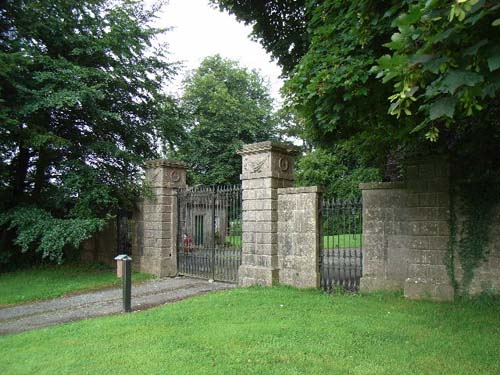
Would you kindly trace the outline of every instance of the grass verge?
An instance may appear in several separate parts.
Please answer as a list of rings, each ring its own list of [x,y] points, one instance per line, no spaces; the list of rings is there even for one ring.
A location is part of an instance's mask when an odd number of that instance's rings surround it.
[[[27,302],[37,300],[53,298],[72,293],[98,289],[121,284],[121,279],[116,277],[116,270],[97,264],[65,264],[59,266],[53,265],[49,266],[45,266],[8,273],[0,274],[0,306]],[[134,272],[132,276],[133,281],[139,281],[152,278],[154,276],[147,274]]]
[[[355,248],[361,248],[362,234],[341,234],[337,235],[323,236],[323,249],[332,249]]]
[[[0,373],[17,374],[34,373],[43,374],[311,374],[500,374],[500,312],[498,306],[410,301],[394,295],[328,295],[316,290],[301,290],[279,287],[238,289],[205,295],[138,313],[98,318],[15,335],[0,337]]]
[[[337,235],[329,235],[323,237],[323,249],[331,249],[354,248],[361,248],[362,234],[339,234]],[[226,236],[225,241],[233,246],[241,246],[241,236]]]

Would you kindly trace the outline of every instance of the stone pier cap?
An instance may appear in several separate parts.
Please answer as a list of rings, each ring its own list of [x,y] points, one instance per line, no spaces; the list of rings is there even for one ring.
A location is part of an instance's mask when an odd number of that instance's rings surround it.
[[[294,146],[282,143],[271,141],[257,143],[244,145],[242,149],[238,153],[243,158],[242,165],[243,163],[242,174],[239,176],[242,181],[247,180],[267,178],[277,178],[282,180],[293,181],[294,179],[293,173],[294,167],[294,156],[299,153],[299,149]],[[286,187],[284,185],[280,187]]]
[[[242,155],[246,155],[267,152],[273,151],[283,153],[292,156],[298,155],[300,153],[300,149],[296,146],[291,145],[274,141],[266,141],[262,142],[244,145],[242,149],[236,153]]]
[[[166,167],[183,169],[187,169],[187,164],[183,162],[175,160],[163,159],[157,159],[153,160],[150,160],[146,161],[144,165],[145,169],[150,169],[160,167]]]
[[[146,161],[144,166],[146,174],[146,179],[152,188],[182,188],[186,186],[186,175],[187,165],[182,162],[174,160],[158,159],[156,160],[152,160]]]

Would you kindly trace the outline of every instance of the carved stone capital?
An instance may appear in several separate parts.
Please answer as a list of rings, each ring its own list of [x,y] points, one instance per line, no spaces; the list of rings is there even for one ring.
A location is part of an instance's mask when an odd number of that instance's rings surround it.
[[[146,179],[150,186],[154,188],[162,187],[161,188],[168,187],[166,188],[185,187],[186,185],[186,171],[187,167],[185,163],[177,161],[160,159],[158,160],[150,160],[145,163],[146,175]]]
[[[238,152],[243,158],[241,179],[244,180],[271,177],[289,180],[294,180],[294,156],[298,154],[298,148],[289,145],[270,141],[246,145]]]

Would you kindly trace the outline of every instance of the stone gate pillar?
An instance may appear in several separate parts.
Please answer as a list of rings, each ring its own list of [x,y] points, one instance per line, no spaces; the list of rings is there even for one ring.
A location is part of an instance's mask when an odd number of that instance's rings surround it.
[[[239,285],[246,286],[258,284],[267,286],[275,284],[279,281],[278,248],[278,215],[277,208],[278,188],[292,187],[294,178],[294,163],[293,156],[297,153],[296,149],[287,145],[269,141],[246,145],[239,153],[243,158],[241,179],[243,192],[243,205],[242,264],[239,269]]]
[[[177,161],[167,160],[151,160],[146,163],[146,181],[151,189],[152,195],[144,199],[143,208],[143,226],[144,232],[143,247],[141,252],[140,267],[141,272],[151,273],[160,277],[173,276],[177,275],[177,189],[186,187],[186,164]]]

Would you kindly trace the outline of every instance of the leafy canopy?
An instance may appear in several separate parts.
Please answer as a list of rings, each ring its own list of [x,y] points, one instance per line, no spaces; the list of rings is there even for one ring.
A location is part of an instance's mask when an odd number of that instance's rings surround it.
[[[180,143],[176,156],[189,164],[191,184],[213,184],[238,183],[241,170],[241,157],[235,153],[245,144],[268,140],[273,136],[274,126],[273,108],[268,86],[258,73],[241,67],[235,62],[216,55],[204,59],[198,68],[189,75],[184,82],[184,93],[181,99],[181,104],[187,120],[186,138]]]
[[[289,73],[307,51],[308,43],[308,36],[306,30],[307,26],[305,20],[306,16],[305,9],[306,0],[254,1],[256,0],[210,0],[212,4],[218,5],[221,10],[224,9],[233,14],[240,20],[247,24],[253,25],[253,30],[252,34],[255,39],[261,42],[266,51],[274,57],[282,68],[285,75]]]
[[[174,139],[180,129],[166,126],[170,114],[163,109],[172,107],[172,102],[161,93],[176,67],[167,61],[165,48],[155,46],[155,37],[163,31],[149,26],[157,9],[146,9],[140,0],[115,0],[72,1],[66,0],[9,0],[1,3],[0,12],[0,169],[1,248],[5,259],[13,245],[12,241],[24,250],[36,249],[45,255],[60,259],[63,250],[69,245],[74,246],[104,225],[105,221],[121,207],[128,207],[140,191],[140,165],[143,159],[155,156],[156,140],[161,136]]]
[[[454,120],[468,117],[488,108],[500,90],[500,3],[483,0],[434,1],[408,1],[404,7],[392,7],[388,12],[395,14],[392,26],[397,28],[385,46],[390,49],[391,54],[386,54],[378,59],[378,66],[374,69],[383,82],[393,82],[393,94],[389,97],[391,104],[388,112],[399,117],[417,115],[419,123],[412,131],[425,129],[427,138],[434,141],[438,138],[440,126],[454,127]]]
[[[299,186],[321,186],[325,187],[325,196],[331,197],[345,201],[359,199],[361,195],[359,188],[360,183],[379,180],[379,169],[367,167],[355,156],[357,154],[344,145],[335,145],[332,150],[316,149],[308,153],[297,161],[296,182]]]
[[[427,138],[434,141],[438,138],[439,129],[454,133],[462,133],[464,122],[471,116],[484,116],[480,112],[493,110],[499,87],[500,5],[497,1],[479,0],[364,0],[347,2],[336,0],[297,2],[283,6],[281,1],[266,1],[265,9],[251,9],[250,2],[238,0],[220,0],[220,7],[234,13],[240,19],[253,25],[254,34],[260,38],[264,46],[279,58],[288,57],[287,49],[279,42],[280,34],[263,33],[277,23],[281,29],[291,31],[286,40],[290,48],[299,45],[305,48],[283,69],[291,78],[287,84],[288,97],[305,119],[308,138],[317,144],[330,145],[344,139],[358,138],[367,155],[383,155],[385,150],[409,143],[421,143],[421,139],[410,132],[424,131]],[[305,25],[306,35],[293,33],[296,24]],[[267,17],[271,9],[280,9],[271,13],[275,19],[271,24]]]

